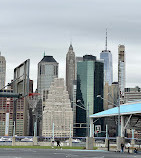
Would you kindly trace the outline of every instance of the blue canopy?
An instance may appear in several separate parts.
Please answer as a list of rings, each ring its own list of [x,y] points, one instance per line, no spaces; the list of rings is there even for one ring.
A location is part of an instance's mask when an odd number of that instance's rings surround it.
[[[124,104],[120,105],[120,116],[121,115],[125,115],[141,113],[141,102],[138,102],[134,103]],[[90,115],[90,118],[97,118],[102,117],[117,116],[119,114],[118,109],[119,107],[116,107],[109,109],[92,115]]]

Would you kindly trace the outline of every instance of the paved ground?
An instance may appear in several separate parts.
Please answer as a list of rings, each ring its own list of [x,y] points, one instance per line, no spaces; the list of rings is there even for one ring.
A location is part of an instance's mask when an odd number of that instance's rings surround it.
[[[0,151],[0,158],[141,158],[141,155],[137,154],[138,155],[133,154],[121,153],[112,152],[100,151],[96,151],[78,150],[63,150],[59,149],[55,150],[43,149],[17,149],[7,148],[5,149],[1,148]]]

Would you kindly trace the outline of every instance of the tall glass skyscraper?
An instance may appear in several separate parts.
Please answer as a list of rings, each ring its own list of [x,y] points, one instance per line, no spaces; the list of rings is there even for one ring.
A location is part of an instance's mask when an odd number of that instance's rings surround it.
[[[111,51],[107,50],[107,30],[106,32],[106,41],[105,50],[103,50],[100,54],[100,59],[104,60],[104,82],[109,84],[110,86],[112,84],[113,80],[113,69],[112,60],[112,56]]]
[[[111,51],[107,50],[103,50],[100,54],[100,59],[103,59],[104,61],[104,82],[109,84],[110,86],[112,84],[113,80],[113,69],[112,60],[112,56]]]
[[[91,55],[87,55],[83,56],[83,61],[77,63],[77,93],[76,97],[77,103],[80,106],[84,105],[86,110],[84,110],[78,107],[76,107],[76,123],[88,123],[88,115],[91,115],[95,113],[99,112],[103,110],[103,100],[102,100],[99,98],[97,98],[97,95],[101,95],[103,98],[103,83],[104,67],[104,63],[100,61],[96,60],[96,57]],[[79,136],[86,136],[86,129],[82,128],[83,129],[80,128],[76,129],[76,135]],[[77,102],[80,101],[82,102]]]

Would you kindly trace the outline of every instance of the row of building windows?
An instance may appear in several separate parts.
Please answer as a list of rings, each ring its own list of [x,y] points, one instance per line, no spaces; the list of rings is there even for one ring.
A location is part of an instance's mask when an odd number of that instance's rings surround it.
[[[0,59],[0,63],[4,64],[3,63],[5,64],[7,62],[4,60],[5,61],[1,60]]]

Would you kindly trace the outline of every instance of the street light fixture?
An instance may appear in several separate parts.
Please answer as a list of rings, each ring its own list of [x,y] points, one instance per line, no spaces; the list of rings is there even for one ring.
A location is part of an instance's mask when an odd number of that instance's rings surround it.
[[[118,137],[121,137],[120,128],[120,107],[119,103],[115,104],[106,99],[102,97],[100,96],[102,95],[97,95],[97,98],[100,98],[115,106],[118,107]]]
[[[89,138],[90,134],[89,129],[90,125],[89,116],[89,102],[87,108],[87,110],[86,108],[82,102],[80,101],[82,100],[77,100],[77,103],[80,103],[83,107],[80,106],[76,104],[76,106],[77,106],[82,109],[85,110],[86,110],[87,117],[87,135]]]

